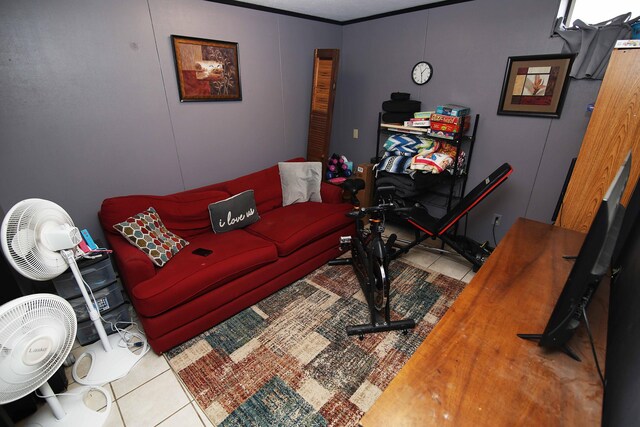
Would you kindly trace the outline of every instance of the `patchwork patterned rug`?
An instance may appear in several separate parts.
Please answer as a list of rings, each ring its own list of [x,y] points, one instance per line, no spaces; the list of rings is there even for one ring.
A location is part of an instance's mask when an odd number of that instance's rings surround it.
[[[397,259],[390,265],[392,319],[413,318],[417,323],[416,328],[405,335],[398,331],[369,334],[362,340],[346,335],[345,326],[366,323],[369,317],[366,303],[351,266],[325,266],[195,338],[165,353],[169,362],[214,425],[233,426],[355,426],[447,310],[466,284],[438,273],[423,270]]]

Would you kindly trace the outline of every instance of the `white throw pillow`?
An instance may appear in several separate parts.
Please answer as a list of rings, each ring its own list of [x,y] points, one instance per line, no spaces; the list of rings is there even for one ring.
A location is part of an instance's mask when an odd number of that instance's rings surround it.
[[[322,166],[321,162],[279,162],[278,164],[281,182],[283,198],[283,206],[287,206],[291,204],[309,201],[316,202],[322,202],[320,192],[322,177]]]

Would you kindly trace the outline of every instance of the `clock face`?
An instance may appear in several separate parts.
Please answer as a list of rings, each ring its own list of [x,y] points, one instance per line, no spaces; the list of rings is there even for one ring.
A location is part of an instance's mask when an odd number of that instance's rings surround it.
[[[412,78],[414,82],[419,85],[425,84],[431,79],[433,72],[432,66],[427,62],[421,61],[414,66],[412,70]]]

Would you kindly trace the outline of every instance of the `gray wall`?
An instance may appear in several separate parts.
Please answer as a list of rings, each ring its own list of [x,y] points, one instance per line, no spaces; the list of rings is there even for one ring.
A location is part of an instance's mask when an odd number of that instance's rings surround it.
[[[6,211],[21,199],[38,196],[61,204],[79,225],[100,236],[96,213],[104,197],[136,193],[166,194],[227,179],[306,153],[313,48],[341,48],[341,59],[331,148],[360,164],[374,155],[377,113],[392,91],[408,91],[428,109],[447,102],[466,104],[482,116],[469,184],[474,184],[503,161],[509,161],[517,171],[510,180],[471,214],[470,234],[479,240],[489,239],[492,212],[504,214],[498,238],[519,215],[548,221],[571,157],[576,155],[588,120],[584,105],[595,100],[600,82],[572,81],[561,120],[495,115],[508,55],[560,52],[561,42],[548,36],[559,0],[525,1],[477,0],[343,27],[197,0],[73,0],[4,2],[0,23],[0,134],[2,138],[0,149],[0,207]],[[243,98],[241,102],[180,103],[169,36],[173,34],[238,42]],[[421,88],[410,83],[410,67],[423,58],[436,67],[432,81]],[[352,128],[360,129],[360,139],[352,140]]]
[[[15,2],[4,2],[0,23],[0,98],[0,131],[3,139],[0,148],[0,205],[5,211],[22,199],[33,197],[49,199],[65,207],[78,226],[88,228],[96,237],[101,235],[96,214],[104,197],[137,193],[166,194],[227,179],[271,165],[280,160],[305,155],[314,48],[341,48],[342,27],[202,1],[137,0],[83,1],[68,0]],[[239,102],[212,102],[180,103],[170,40],[172,34],[238,42],[243,101]]]
[[[469,235],[480,241],[491,240],[491,221],[494,213],[503,214],[502,225],[495,230],[498,241],[519,215],[549,223],[571,159],[577,155],[589,118],[585,112],[587,104],[595,100],[601,82],[571,81],[561,119],[503,116],[496,114],[508,56],[554,53],[560,53],[562,46],[561,40],[548,37],[559,5],[557,0],[524,1],[478,0],[470,2],[345,26],[341,56],[341,71],[336,110],[337,119],[332,148],[358,163],[367,161],[375,154],[377,117],[383,101],[396,91],[409,92],[427,110],[443,103],[455,103],[470,106],[473,113],[480,113],[480,124],[471,164],[468,190],[503,162],[508,162],[516,169],[510,179],[473,210],[469,217]],[[412,84],[409,71],[417,61],[425,59],[435,67],[432,80],[422,87]],[[359,139],[352,139],[353,128],[359,128]]]

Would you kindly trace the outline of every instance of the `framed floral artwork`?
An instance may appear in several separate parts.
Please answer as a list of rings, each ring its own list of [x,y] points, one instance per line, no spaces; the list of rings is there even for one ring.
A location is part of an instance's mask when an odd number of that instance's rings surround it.
[[[171,37],[173,48],[180,99],[181,102],[188,101],[238,101],[242,99],[238,58],[238,43],[172,35]]]
[[[497,113],[503,115],[514,115],[559,118],[567,91],[569,83],[569,75],[575,54],[551,54],[547,55],[515,56],[509,57],[503,83],[500,101]]]

